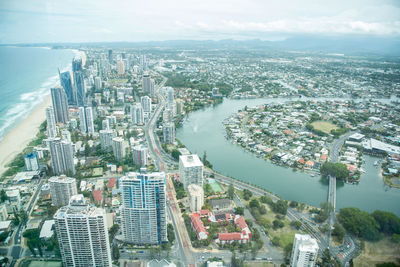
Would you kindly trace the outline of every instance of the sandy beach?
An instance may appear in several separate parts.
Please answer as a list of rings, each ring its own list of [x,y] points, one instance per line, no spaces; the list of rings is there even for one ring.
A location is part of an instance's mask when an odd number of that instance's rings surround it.
[[[43,102],[38,106],[19,124],[14,128],[8,132],[0,142],[0,176],[8,168],[4,167],[19,153],[35,138],[37,133],[38,133],[40,124],[46,119],[45,110],[47,107],[52,105],[51,101],[51,97],[50,95],[45,98]],[[83,66],[86,61],[86,55],[84,51],[77,51],[82,58]]]
[[[29,142],[35,138],[37,133],[38,133],[40,124],[44,121],[46,117],[45,112],[46,107],[51,106],[51,97],[47,96],[43,102],[37,107],[19,124],[14,128],[8,132],[0,142],[0,175],[6,170],[5,166],[19,153],[29,144]]]

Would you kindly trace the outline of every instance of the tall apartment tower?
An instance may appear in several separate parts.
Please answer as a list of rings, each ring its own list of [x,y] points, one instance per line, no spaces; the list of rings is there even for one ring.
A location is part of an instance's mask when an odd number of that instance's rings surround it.
[[[171,87],[167,87],[166,90],[166,108],[173,110],[174,106],[174,89]]]
[[[74,82],[76,90],[76,104],[79,106],[85,106],[86,104],[86,93],[84,80],[83,73],[82,71],[75,71],[74,74]]]
[[[51,107],[47,107],[46,110],[47,131],[47,134],[49,138],[53,138],[57,136],[57,131],[55,119],[54,113],[54,109]]]
[[[57,123],[61,123],[66,124],[69,120],[68,106],[68,102],[67,97],[63,88],[59,87],[55,88],[51,88],[51,95],[53,108],[54,112],[55,122]]]
[[[69,204],[70,199],[72,196],[77,194],[77,187],[76,180],[75,178],[71,178],[64,175],[60,175],[62,176],[55,176],[51,177],[48,181],[50,187],[50,191],[52,200],[52,204],[55,206],[65,206]]]
[[[62,258],[63,266],[74,267],[92,266],[101,267],[111,267],[112,265],[110,245],[108,235],[106,216],[104,209],[94,207],[87,204],[82,194],[72,196],[68,206],[65,206],[59,209],[54,216],[56,232]]]
[[[144,112],[151,113],[152,111],[152,105],[151,98],[147,96],[142,96],[141,99],[141,105],[143,109]]]
[[[82,59],[81,57],[75,57],[72,62],[72,70],[74,74],[77,71],[81,71],[83,70],[83,66]]]
[[[164,143],[169,144],[171,144],[175,142],[175,126],[173,122],[166,122],[168,123],[163,123],[163,139]]]
[[[32,152],[24,156],[25,168],[25,170],[30,171],[34,171],[39,170],[40,166],[39,164],[39,160],[37,152]]]
[[[150,244],[159,244],[167,241],[166,201],[165,184],[165,175],[163,172],[151,173],[130,173],[120,179],[120,186],[122,193],[121,220],[122,232],[126,242],[139,245]]]
[[[141,167],[145,167],[148,163],[148,148],[142,145],[137,145],[139,146],[135,146],[132,148],[133,162],[136,166]]]
[[[196,212],[202,209],[202,207],[204,204],[204,192],[202,187],[198,185],[194,184],[190,184],[188,187],[188,195],[189,207],[192,212]]]
[[[93,114],[92,107],[79,107],[79,108],[80,128],[82,133],[86,133],[92,135],[94,134],[94,129]]]
[[[104,151],[112,151],[113,147],[113,138],[116,137],[116,133],[113,129],[109,129],[107,130],[100,130],[99,132],[101,148]]]
[[[116,64],[117,70],[117,74],[119,75],[123,75],[125,72],[125,68],[124,61],[122,61],[121,59],[117,61],[117,66]]]
[[[203,164],[200,160],[198,156],[199,155],[193,154],[191,155],[181,155],[179,158],[179,167],[180,179],[183,184],[185,189],[187,190],[188,186],[191,184],[195,184],[202,187],[203,185]]]
[[[96,90],[100,90],[102,87],[102,82],[101,77],[95,77],[94,81],[95,87]]]
[[[293,267],[314,267],[316,263],[319,247],[317,241],[309,235],[295,234],[293,249],[292,250],[290,266]]]
[[[112,144],[113,152],[114,156],[117,161],[122,160],[125,156],[125,146],[124,139],[121,137],[114,137],[112,140]]]
[[[68,104],[71,105],[75,105],[76,103],[75,95],[76,96],[75,88],[72,83],[72,79],[69,71],[67,71],[65,72],[59,73],[59,75],[60,83],[64,90],[67,96]]]
[[[136,125],[143,125],[144,123],[144,113],[142,105],[139,103],[137,103],[131,106],[131,113],[132,123]]]
[[[63,174],[69,174],[67,173],[75,174],[74,157],[74,153],[71,141],[62,140],[59,138],[51,138],[47,140],[51,158],[51,165],[53,169],[54,174],[58,175]]]
[[[142,83],[142,87],[144,94],[150,95],[152,88],[151,90],[152,85],[154,88],[154,80],[152,84],[152,80],[149,75],[150,74],[145,73],[143,76]]]

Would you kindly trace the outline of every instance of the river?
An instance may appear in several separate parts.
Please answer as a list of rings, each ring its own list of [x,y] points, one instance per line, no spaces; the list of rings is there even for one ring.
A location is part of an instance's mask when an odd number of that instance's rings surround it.
[[[294,200],[316,206],[323,202],[327,201],[328,185],[327,181],[317,176],[313,177],[306,173],[275,165],[260,158],[233,143],[225,137],[225,129],[222,122],[230,115],[247,106],[251,107],[260,104],[290,101],[292,99],[278,99],[253,99],[241,100],[225,99],[222,104],[193,112],[185,120],[181,128],[177,129],[177,138],[193,153],[197,153],[201,157],[206,150],[208,160],[212,163],[215,170],[221,173],[259,186],[287,200]],[[400,216],[400,189],[392,188],[385,185],[383,180],[379,175],[379,169],[373,165],[376,158],[366,155],[363,168],[366,172],[361,175],[360,183],[356,185],[338,183],[337,190],[337,209],[352,206],[370,212],[378,209],[390,211]]]

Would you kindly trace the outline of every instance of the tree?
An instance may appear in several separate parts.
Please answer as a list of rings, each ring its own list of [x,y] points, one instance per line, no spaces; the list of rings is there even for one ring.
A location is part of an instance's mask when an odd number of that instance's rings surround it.
[[[235,192],[233,184],[230,184],[227,191],[227,195],[229,199],[233,199],[234,198],[234,194]]]
[[[112,256],[114,260],[119,260],[120,256],[120,254],[119,249],[117,245],[114,245],[112,248]]]
[[[255,198],[253,199],[249,202],[249,206],[252,208],[259,208],[260,206],[260,205],[259,201]]]
[[[167,227],[167,235],[169,243],[173,244],[175,239],[175,234],[173,226],[170,222]]]
[[[380,239],[379,231],[379,225],[376,221],[373,216],[372,216],[366,212],[354,207],[345,208],[341,209],[338,215],[339,221],[347,231],[359,237],[365,238],[366,240],[375,241]]]
[[[335,223],[334,226],[334,230],[332,232],[333,235],[337,237],[340,242],[342,242],[344,237],[346,233],[345,229],[344,228],[341,224],[337,223]]]
[[[389,235],[394,234],[400,234],[400,219],[394,214],[390,212],[378,210],[377,210],[372,213],[373,217],[379,225],[379,231]]]
[[[297,221],[293,221],[290,223],[290,227],[291,226],[296,229],[299,230],[302,224],[301,222],[296,220]]]
[[[179,156],[182,154],[178,151],[180,150],[175,149],[173,151],[172,149],[171,155],[175,160],[179,160]]]
[[[286,215],[288,206],[287,201],[283,200],[279,199],[281,200],[279,200],[275,203],[272,204],[272,207],[273,211],[281,214]]]
[[[321,166],[320,171],[323,176],[327,176],[331,175],[337,178],[338,179],[346,179],[348,176],[348,172],[347,167],[345,164],[341,163],[326,162]]]
[[[235,207],[235,214],[242,215],[244,215],[244,208],[242,207]]]
[[[243,197],[246,201],[250,199],[252,196],[252,192],[250,190],[246,189],[244,189],[243,192]]]
[[[269,205],[273,204],[273,202],[271,198],[267,196],[261,196],[260,199],[261,202],[265,204],[269,204]]]
[[[119,229],[119,225],[117,224],[115,224],[110,228],[109,233],[110,241],[112,241],[117,233],[118,233]]]
[[[3,189],[1,190],[0,191],[0,203],[2,203],[8,199],[8,198],[4,189]]]

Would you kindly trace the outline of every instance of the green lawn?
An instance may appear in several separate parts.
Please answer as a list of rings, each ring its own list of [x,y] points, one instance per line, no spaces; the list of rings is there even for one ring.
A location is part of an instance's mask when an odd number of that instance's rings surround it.
[[[61,267],[62,265],[61,261],[32,261],[29,265],[29,267]]]
[[[340,128],[330,122],[326,121],[316,121],[310,124],[315,128],[313,129],[319,130],[325,133],[330,134],[331,130],[338,129]]]

